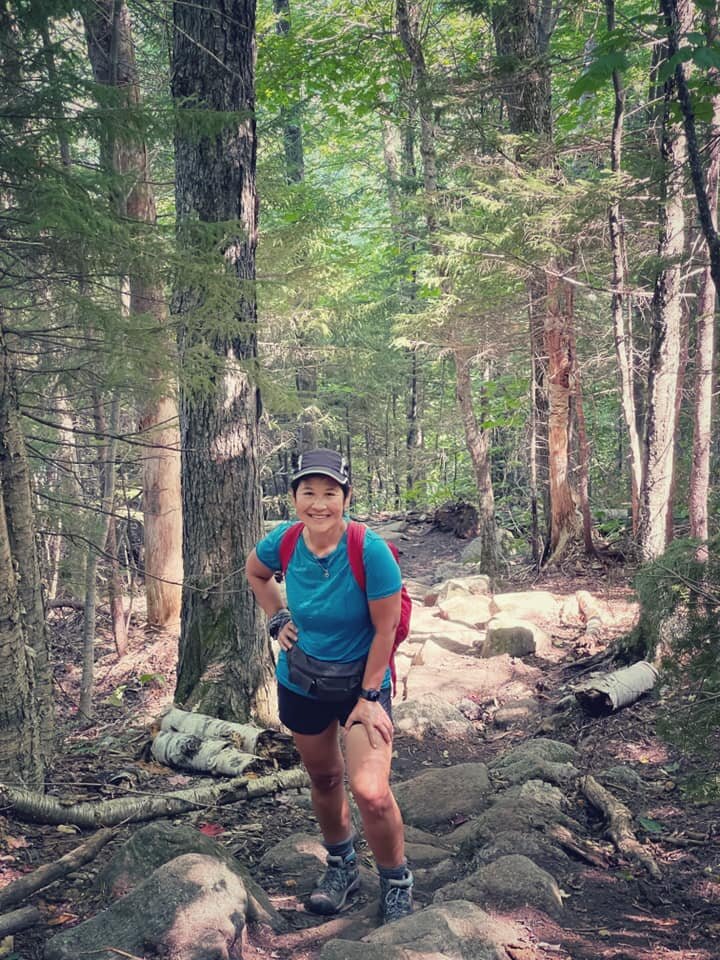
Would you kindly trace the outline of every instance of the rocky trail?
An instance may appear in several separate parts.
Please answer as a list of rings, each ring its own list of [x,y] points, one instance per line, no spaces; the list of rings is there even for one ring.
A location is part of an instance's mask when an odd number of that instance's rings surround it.
[[[492,591],[461,542],[439,537],[429,524],[384,527],[403,551],[403,566],[414,603],[412,632],[398,659],[399,688],[394,707],[396,730],[393,788],[404,816],[408,857],[416,878],[416,911],[410,918],[377,928],[377,879],[368,849],[360,842],[361,888],[340,915],[329,920],[308,913],[302,904],[325,860],[305,785],[145,824],[119,824],[91,860],[21,904],[39,910],[40,922],[5,942],[5,956],[26,960],[124,957],[365,960],[716,960],[720,955],[720,805],[690,800],[685,784],[699,762],[673,753],[654,733],[662,687],[609,716],[590,716],[578,703],[573,691],[596,671],[613,669],[601,658],[610,641],[628,630],[635,613],[630,593],[619,577],[579,567],[533,584],[513,582]],[[74,802],[145,793],[162,794],[201,781],[137,756],[146,736],[143,726],[168,702],[167,684],[132,679],[171,673],[173,641],[139,632],[125,664],[117,664],[110,652],[99,661],[106,695],[102,724],[70,733],[51,793]],[[83,839],[74,828],[24,823],[3,811],[0,888],[75,848]],[[58,673],[69,698],[75,682],[74,666],[67,664]]]

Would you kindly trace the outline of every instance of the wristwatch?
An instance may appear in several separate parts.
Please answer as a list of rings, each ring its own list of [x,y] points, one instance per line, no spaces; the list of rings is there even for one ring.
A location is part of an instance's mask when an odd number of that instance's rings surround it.
[[[369,689],[361,688],[359,695],[359,697],[368,701],[373,702],[377,702],[380,698],[382,692],[378,689]]]

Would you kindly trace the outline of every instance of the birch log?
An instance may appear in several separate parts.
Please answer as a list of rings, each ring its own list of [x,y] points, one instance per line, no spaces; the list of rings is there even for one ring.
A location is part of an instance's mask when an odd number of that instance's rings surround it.
[[[290,736],[276,731],[265,729],[249,724],[241,724],[220,720],[203,714],[187,712],[172,706],[160,719],[161,731],[190,734],[202,739],[221,739],[232,742],[236,748],[242,752],[260,757],[276,759],[282,767],[297,763],[299,759]]]
[[[227,776],[236,777],[242,774],[267,772],[268,762],[250,754],[241,752],[228,739],[202,739],[197,736],[183,733],[177,733],[165,730],[159,733],[152,742],[151,753],[156,760],[169,766]]]
[[[221,783],[205,784],[195,788],[162,795],[124,797],[96,803],[66,804],[56,798],[22,789],[0,784],[0,806],[11,809],[16,816],[32,822],[55,824],[72,824],[85,829],[116,825],[120,823],[143,821],[241,801],[285,789],[305,787],[310,782],[303,768],[292,768],[269,776],[256,779],[241,777]]]
[[[593,716],[599,716],[613,712],[634,702],[654,687],[659,673],[653,665],[645,661],[640,661],[630,666],[598,677],[591,677],[575,690],[575,697],[585,710]]]

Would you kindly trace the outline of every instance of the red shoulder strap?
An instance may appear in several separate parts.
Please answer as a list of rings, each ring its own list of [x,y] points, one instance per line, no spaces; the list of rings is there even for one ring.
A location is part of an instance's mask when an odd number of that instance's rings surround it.
[[[295,549],[298,541],[303,532],[304,524],[299,521],[290,526],[284,533],[279,544],[279,551],[281,567],[282,572],[285,573]]]
[[[360,589],[365,593],[366,591],[366,582],[365,569],[363,557],[363,551],[366,528],[364,524],[352,520],[348,522],[347,531],[347,547],[349,563],[353,574]]]

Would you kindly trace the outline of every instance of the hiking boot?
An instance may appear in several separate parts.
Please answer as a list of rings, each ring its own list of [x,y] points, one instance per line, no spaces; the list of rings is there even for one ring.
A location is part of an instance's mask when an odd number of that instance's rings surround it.
[[[412,893],[414,880],[412,874],[408,869],[404,878],[399,880],[380,877],[380,903],[381,923],[385,924],[399,919],[412,913],[413,907],[413,898]]]
[[[356,860],[356,856],[353,852],[348,859],[328,854],[326,871],[316,884],[308,899],[308,909],[313,912],[325,915],[337,913],[344,905],[349,894],[357,890],[360,884],[359,873]]]

